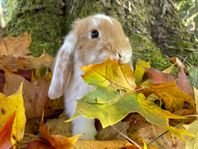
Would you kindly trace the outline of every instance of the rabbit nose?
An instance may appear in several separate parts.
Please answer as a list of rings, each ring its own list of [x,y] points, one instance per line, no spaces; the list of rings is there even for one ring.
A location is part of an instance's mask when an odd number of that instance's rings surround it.
[[[119,62],[122,64],[127,63],[131,60],[131,53],[123,53],[119,52],[118,54],[119,58]]]

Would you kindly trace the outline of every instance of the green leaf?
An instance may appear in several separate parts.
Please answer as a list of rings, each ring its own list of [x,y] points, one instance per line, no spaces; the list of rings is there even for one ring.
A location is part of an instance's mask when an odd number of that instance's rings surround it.
[[[130,113],[133,112],[137,112],[147,119],[150,123],[160,126],[169,126],[168,122],[170,118],[173,119],[179,119],[183,118],[183,117],[172,114],[168,111],[160,109],[159,107],[151,102],[146,100],[143,94],[129,93],[123,95],[109,88],[105,88],[101,87],[98,86],[94,91],[90,92],[83,97],[82,99],[77,102],[77,111],[79,115],[82,115],[87,118],[94,119],[99,119],[102,124],[103,128],[108,127],[106,126],[112,125],[120,121],[121,120]]]

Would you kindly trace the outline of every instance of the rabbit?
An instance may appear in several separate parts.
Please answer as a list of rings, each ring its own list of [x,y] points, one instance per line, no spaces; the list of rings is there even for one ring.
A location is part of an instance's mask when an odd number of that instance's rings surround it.
[[[72,25],[72,29],[65,38],[64,42],[59,51],[55,59],[55,64],[54,64],[52,80],[49,88],[48,95],[51,99],[56,99],[64,94],[65,106],[66,112],[70,118],[75,113],[76,107],[76,101],[82,98],[85,94],[94,89],[94,87],[88,84],[83,80],[81,76],[83,73],[80,68],[85,65],[102,63],[108,58],[119,61],[119,63],[128,63],[132,67],[131,63],[132,52],[128,37],[125,34],[120,23],[115,19],[109,16],[102,14],[94,14],[96,15],[89,16],[85,18],[76,20]],[[88,119],[81,116],[72,121],[72,129],[73,135],[82,134],[81,139],[90,140],[94,140],[97,133],[93,119]]]

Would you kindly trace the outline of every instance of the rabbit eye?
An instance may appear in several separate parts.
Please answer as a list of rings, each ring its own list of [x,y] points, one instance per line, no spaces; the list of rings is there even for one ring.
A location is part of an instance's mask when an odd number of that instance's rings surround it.
[[[99,32],[97,30],[93,30],[91,33],[91,38],[98,38],[99,36]]]

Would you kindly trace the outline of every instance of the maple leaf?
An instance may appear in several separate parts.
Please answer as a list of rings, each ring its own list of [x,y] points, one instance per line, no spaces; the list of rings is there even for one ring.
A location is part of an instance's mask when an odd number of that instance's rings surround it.
[[[12,144],[14,144],[22,139],[23,137],[25,126],[26,121],[24,105],[23,101],[22,88],[22,84],[21,84],[17,92],[12,95],[11,95],[7,97],[4,94],[0,93],[0,110],[1,108],[0,117],[1,117],[0,122],[0,128],[4,124],[11,114],[16,111],[16,117],[13,124],[12,129]]]
[[[4,126],[0,129],[0,149],[10,149],[12,146],[11,139],[12,125],[13,125],[16,114],[16,112],[14,112],[8,119]]]
[[[10,55],[14,57],[20,57],[18,56],[22,57],[26,56],[31,52],[28,49],[31,43],[31,38],[30,34],[29,34],[26,32],[16,37],[10,36],[8,36],[4,38],[0,38],[0,47],[1,51],[0,52],[0,56],[5,55]]]
[[[156,69],[152,68],[146,68],[145,71],[149,80],[151,81],[151,83],[156,85],[157,84],[168,83],[177,79],[171,74],[162,72]],[[177,86],[184,92],[189,95],[193,98],[194,98],[193,90],[189,82],[183,67],[180,67],[180,70],[178,74]]]
[[[77,112],[75,116],[70,119],[71,120],[75,119],[77,116],[82,115],[85,117],[92,119],[99,119],[103,127],[104,128],[110,125],[112,125],[120,121],[121,120],[130,113],[133,112],[138,112],[144,117],[151,123],[160,126],[168,126],[168,120],[169,118],[176,119],[180,119],[184,117],[177,116],[165,110],[160,109],[159,107],[151,102],[146,100],[143,94],[129,93],[122,95],[117,92],[112,90],[112,89],[107,88],[97,87],[94,91],[90,92],[84,96],[81,100],[77,101]]]
[[[183,109],[184,105],[184,102],[188,103],[188,109],[192,109],[191,110],[195,109],[194,103],[194,99],[190,96],[178,88],[175,81],[171,81],[173,82],[164,83],[157,85],[153,85],[148,88],[143,88],[145,89],[140,90],[140,92],[148,95],[152,93],[158,96],[164,101],[166,109],[167,109],[173,112],[174,111],[180,110]]]
[[[87,67],[82,67],[85,72],[83,76],[85,80],[88,84],[95,85],[96,89],[86,94],[82,99],[77,101],[77,109],[76,113],[70,120],[74,120],[77,116],[82,115],[85,117],[92,119],[99,119],[102,124],[103,128],[116,123],[123,119],[127,115],[132,112],[138,112],[144,117],[151,123],[160,126],[169,126],[168,122],[169,118],[180,119],[184,117],[174,115],[167,111],[161,109],[156,105],[154,103],[147,100],[146,99],[143,94],[138,94],[133,91],[129,86],[129,84],[134,84],[135,80],[132,76],[131,83],[127,83],[130,77],[129,75],[133,75],[131,70],[129,74],[127,78],[122,75],[120,80],[118,74],[124,74],[120,72],[120,68],[119,64],[114,61],[108,60],[102,64],[91,65]],[[130,92],[120,92],[118,89],[119,87],[128,88]],[[129,66],[125,64],[125,69],[130,70]],[[124,81],[124,85],[122,84]]]
[[[119,64],[118,61],[109,59],[104,62],[105,63],[99,64],[90,64],[92,65],[82,67],[82,69],[84,72],[83,79],[88,83],[91,85],[96,85],[104,87],[110,87],[118,90],[120,89],[126,91],[134,91],[134,90],[136,86],[135,81],[134,82],[135,78],[133,72],[129,66],[128,64]]]

